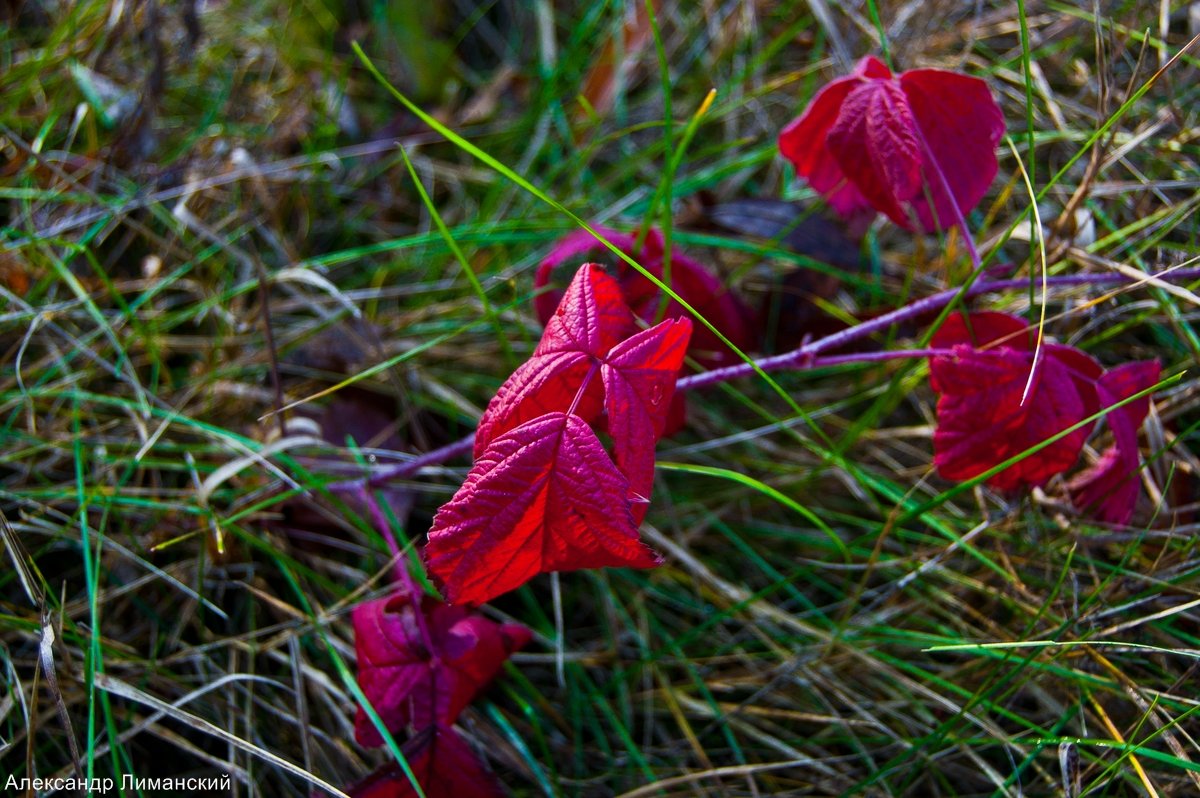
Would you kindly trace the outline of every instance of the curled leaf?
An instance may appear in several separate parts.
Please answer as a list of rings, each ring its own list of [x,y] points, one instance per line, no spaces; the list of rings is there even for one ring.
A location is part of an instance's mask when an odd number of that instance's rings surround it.
[[[523,647],[531,638],[531,631],[517,624],[498,624],[478,614],[425,597],[421,604],[421,620],[408,594],[400,594],[358,605],[353,612],[359,684],[387,728],[395,734],[411,725],[419,729],[436,724],[452,724],[464,708],[491,682],[511,653]],[[382,737],[361,707],[356,718],[355,737],[362,746],[382,745]],[[422,622],[430,637],[428,646],[421,630]]]
[[[979,203],[998,171],[995,148],[1004,131],[1004,119],[986,84],[980,79],[944,70],[920,69],[894,75],[878,58],[865,57],[850,76],[835,80],[819,91],[802,115],[780,132],[779,151],[794,164],[798,174],[846,218],[866,209],[882,212],[903,228],[914,229],[912,210],[920,226],[928,232],[951,227]]]
[[[952,315],[933,338],[934,347],[952,349],[953,356],[930,358],[931,387],[940,394],[937,409],[937,428],[934,436],[935,464],[942,477],[960,481],[970,479],[1056,435],[1096,412],[1095,382],[1102,370],[1092,358],[1073,348],[1051,344],[1044,347],[1044,356],[1036,369],[1032,388],[1022,404],[1025,386],[1035,360],[1027,325],[1020,319],[997,312]],[[1001,490],[1040,485],[1075,464],[1089,431],[1085,426],[1069,434],[991,477],[987,483]]]
[[[919,69],[900,73],[898,79],[922,138],[925,158],[923,169],[925,191],[920,192],[911,202],[920,223],[926,231],[952,227],[958,217],[954,205],[964,218],[981,200],[997,174],[998,168],[995,150],[1005,131],[1003,116],[986,83],[981,79],[945,70]],[[953,196],[946,194],[947,184]]]
[[[1096,463],[1074,477],[1067,486],[1075,507],[1086,510],[1096,519],[1116,525],[1127,525],[1133,514],[1141,488],[1138,472],[1139,459],[1137,443],[1137,430],[1149,411],[1149,395],[1125,405],[1109,413],[1106,420],[1113,433],[1114,445],[1105,451]],[[1122,365],[1105,372],[1097,383],[1098,400],[1102,406],[1110,406],[1151,387],[1159,380],[1161,369],[1159,361],[1140,361]]]
[[[1023,404],[1020,397],[1034,363],[1033,331],[1020,319],[999,312],[952,315],[933,338],[933,346],[952,349],[953,356],[930,358],[931,386],[941,395],[937,407],[937,427],[934,437],[935,463],[941,476],[959,481],[973,478],[1093,415],[1149,388],[1158,381],[1161,370],[1159,361],[1139,361],[1104,370],[1090,355],[1072,347],[1048,343],[1044,348],[1045,356],[1036,366],[1032,390]],[[1128,524],[1139,496],[1137,430],[1150,409],[1148,395],[1108,412],[1106,418],[1115,442],[1093,465],[1076,475],[1066,486],[1074,505],[1097,519],[1117,525]],[[1039,485],[1074,465],[1093,425],[1084,425],[990,478],[988,483],[1000,490]]]
[[[901,203],[915,199],[922,187],[922,162],[921,149],[912,112],[899,85],[892,80],[870,80],[859,82],[845,97],[835,121],[826,134],[826,147],[841,167],[846,179],[858,188],[870,205],[895,220],[906,218]]]

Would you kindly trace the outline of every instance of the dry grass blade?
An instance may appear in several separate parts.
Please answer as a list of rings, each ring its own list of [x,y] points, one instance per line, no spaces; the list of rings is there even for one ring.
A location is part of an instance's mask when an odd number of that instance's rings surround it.
[[[39,585],[34,579],[28,563],[28,555],[4,513],[0,510],[0,537],[3,537],[4,544],[20,583],[25,596],[33,608],[40,608],[45,606],[44,598]]]
[[[654,795],[662,790],[708,780],[719,780],[723,778],[741,776],[752,777],[756,774],[789,768],[813,766],[813,760],[807,758],[749,765],[720,767],[661,780],[621,794],[618,798],[639,798]]]
[[[250,755],[295,776],[308,784],[340,798],[350,798],[346,793],[302,768],[207,721],[153,696],[108,674],[96,673],[95,686],[110,693],[142,704],[158,711],[165,717],[171,718],[199,732],[217,738]]]
[[[40,640],[38,647],[39,655],[38,660],[54,701],[59,720],[63,727],[72,759],[71,763],[77,778],[83,778],[81,763],[82,759],[66,702],[59,687],[53,652],[56,636],[53,625],[48,615],[43,611]]]

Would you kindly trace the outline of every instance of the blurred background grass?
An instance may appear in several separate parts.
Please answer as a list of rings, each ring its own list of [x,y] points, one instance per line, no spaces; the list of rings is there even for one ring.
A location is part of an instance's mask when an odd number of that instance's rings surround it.
[[[762,311],[761,351],[781,351],[834,325],[961,282],[970,269],[960,239],[917,238],[885,224],[870,229],[861,250],[833,236],[802,251],[714,226],[712,207],[751,197],[813,201],[775,152],[775,136],[821,86],[885,41],[896,66],[957,68],[989,79],[1038,190],[1196,33],[1199,20],[1191,3],[1101,3],[924,2],[549,3],[194,2],[9,0],[0,5],[0,488],[5,556],[0,588],[0,773],[22,777],[73,774],[159,776],[231,773],[239,794],[308,795],[318,778],[343,788],[388,758],[352,742],[353,700],[340,674],[354,663],[348,608],[388,589],[389,550],[355,506],[328,494],[328,481],[460,439],[541,332],[531,310],[532,269],[570,221],[427,129],[372,79],[349,48],[356,40],[392,83],[438,119],[584,218],[632,230],[647,217],[683,128],[713,87],[718,92],[670,184],[672,237]],[[950,486],[930,469],[933,401],[923,366],[875,365],[777,375],[823,435],[752,379],[689,396],[689,428],[660,446],[660,478],[643,535],[668,561],[655,572],[611,571],[563,575],[563,626],[553,620],[549,579],[538,579],[487,610],[532,626],[538,637],[459,724],[514,795],[1196,795],[1200,790],[1197,726],[1197,384],[1192,373],[1156,399],[1142,439],[1146,496],[1130,529],[1098,528],[1075,515],[1058,480],[1026,497],[976,490],[909,518]],[[1105,272],[1113,262],[1155,272],[1197,256],[1197,60],[1187,55],[1158,77],[1043,199],[1053,273]],[[1196,299],[1144,286],[1129,291],[1055,290],[1048,333],[1111,364],[1158,356],[1169,374],[1194,366]],[[1029,228],[1003,241],[1030,208],[1011,152],[1001,148],[1001,176],[970,222],[982,250],[1009,273],[1029,273]],[[401,539],[419,542],[435,510],[460,484],[467,464],[458,460],[383,491]],[[416,192],[397,147],[402,144],[485,293],[482,303]],[[352,377],[356,382],[280,418],[264,414]],[[929,653],[933,645],[1035,641],[1045,645]],[[803,516],[738,475],[765,482],[811,512]],[[981,304],[1027,313],[1025,293]],[[900,330],[875,345],[901,346],[919,330]],[[841,282],[819,277],[857,263]],[[1109,443],[1102,428],[1086,456]]]

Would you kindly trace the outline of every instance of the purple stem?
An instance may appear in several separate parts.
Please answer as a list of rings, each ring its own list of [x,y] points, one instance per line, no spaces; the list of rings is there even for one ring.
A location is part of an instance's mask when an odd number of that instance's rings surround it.
[[[399,581],[406,582],[410,577],[407,570],[402,549],[387,518],[377,500],[371,492],[366,482],[362,480],[349,484],[347,489],[353,493],[366,507],[373,524],[385,540],[394,561]]]
[[[422,605],[424,593],[413,578],[407,567],[407,560],[390,524],[378,501],[365,482],[360,480],[349,488],[366,506],[373,523],[384,538],[394,561],[397,580],[409,595],[414,616],[426,650],[433,656],[434,650],[431,635],[427,627]]]
[[[836,356],[817,357],[821,352],[842,348],[850,343],[883,331],[892,326],[940,309],[951,303],[961,294],[963,298],[1027,287],[1028,278],[978,282],[966,289],[948,289],[877,317],[809,343],[789,352],[755,361],[761,370],[804,369],[858,362],[874,362],[906,358],[937,356],[944,351],[935,349],[856,353]],[[414,477],[423,467],[438,465],[468,453],[474,448],[474,433],[457,441],[413,458],[403,463],[377,471],[365,479],[343,481],[330,486],[330,491],[362,493],[368,485],[374,487],[391,480]],[[676,390],[691,390],[755,374],[754,366],[743,363],[680,378],[676,384]],[[1096,285],[1131,283],[1136,279],[1120,273],[1051,276],[1047,278],[1047,286]],[[1184,280],[1200,279],[1200,268],[1170,270],[1147,276],[1161,279]]]
[[[893,311],[832,334],[786,353],[756,361],[756,365],[764,371],[801,367],[823,351],[841,348],[850,343],[885,330],[894,325],[943,308],[962,294],[964,298],[1026,287],[1028,279],[1015,279],[978,282],[966,289],[948,289],[912,303]],[[688,390],[755,374],[754,366],[743,363],[680,378],[676,385],[676,390]],[[1047,278],[1048,285],[1086,285],[1132,283],[1133,279],[1122,273],[1093,275],[1065,275]],[[1200,268],[1186,270],[1180,269],[1164,275],[1150,275],[1177,279],[1200,279]]]
[[[442,464],[472,451],[474,443],[474,433],[459,440],[417,456],[402,463],[378,470],[365,480],[361,479],[349,480],[331,484],[328,489],[335,492],[356,492],[364,486],[376,487],[392,480],[409,478],[415,475],[424,467]]]
[[[912,349],[853,353],[842,355],[836,355],[814,358],[806,364],[807,368],[829,367],[847,364],[866,362],[882,362],[891,360],[939,357],[951,357],[954,353],[952,349]]]

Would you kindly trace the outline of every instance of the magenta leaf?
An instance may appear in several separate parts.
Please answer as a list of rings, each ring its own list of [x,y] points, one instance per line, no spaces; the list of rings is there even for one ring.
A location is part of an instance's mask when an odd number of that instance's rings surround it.
[[[1132,517],[1140,491],[1137,431],[1149,411],[1149,396],[1145,396],[1109,413],[1106,420],[1113,433],[1114,445],[1105,451],[1096,463],[1075,476],[1068,485],[1072,502],[1098,520],[1117,525],[1126,525]],[[1105,372],[1096,385],[1101,406],[1109,406],[1149,388],[1158,382],[1161,368],[1157,361],[1139,361],[1116,367]]]
[[[511,653],[527,644],[532,633],[522,625],[498,624],[478,614],[425,597],[420,608],[432,647],[427,646],[410,597],[404,593],[387,598],[366,602],[355,607],[353,614],[359,685],[389,731],[397,734],[410,725],[419,729],[437,723],[452,724],[464,708],[491,682]],[[380,746],[384,740],[361,707],[356,718],[356,739],[363,746]]]
[[[470,747],[453,729],[443,725],[436,725],[421,730],[404,744],[402,751],[426,798],[504,798],[505,790]],[[378,770],[345,790],[353,798],[414,798],[418,795],[409,778],[398,763],[393,763]]]
[[[644,517],[653,482],[655,444],[663,432],[671,410],[676,381],[687,347],[692,327],[687,319],[665,321],[622,342],[611,350],[601,370],[603,380],[609,432],[612,437],[616,464],[627,478],[634,503],[632,510],[635,523],[639,523]]]
[[[517,369],[500,388],[483,415],[476,433],[474,453],[477,459],[496,437],[532,419],[552,411],[565,411],[570,408],[587,374],[612,347],[633,329],[633,318],[623,299],[617,282],[599,266],[592,264],[579,269],[557,308],[549,317],[541,340],[529,360]],[[590,423],[598,417],[602,406],[601,388],[598,381],[592,381],[574,411]]]
[[[641,542],[628,503],[629,482],[616,467],[587,422],[575,415],[553,412],[531,420],[493,439],[478,459],[457,494],[437,512],[424,554],[429,572],[450,602],[480,604],[519,586],[539,573],[601,567],[655,567],[661,560]]]
[[[952,348],[953,356],[930,359],[931,386],[940,396],[937,407],[937,428],[934,436],[935,464],[942,477],[959,481],[970,479],[1046,440],[1096,412],[1094,382],[1102,372],[1098,364],[1087,355],[1069,347],[1050,344],[1036,370],[1033,385],[1023,404],[1022,397],[1035,358],[1023,320],[997,313],[975,313],[968,316],[953,314],[933,338],[935,348]],[[1039,485],[1074,464],[1090,431],[1084,426],[989,478],[988,484],[1002,490]]]
[[[860,61],[853,75],[832,81],[815,96],[802,115],[782,130],[779,140],[780,153],[794,164],[797,172],[841,214],[848,217],[865,208],[873,208],[909,230],[914,227],[909,205],[923,228],[930,232],[951,227],[979,203],[998,171],[994,148],[1005,130],[1003,117],[983,80],[943,70],[923,69],[893,75],[881,61],[869,56]]]

